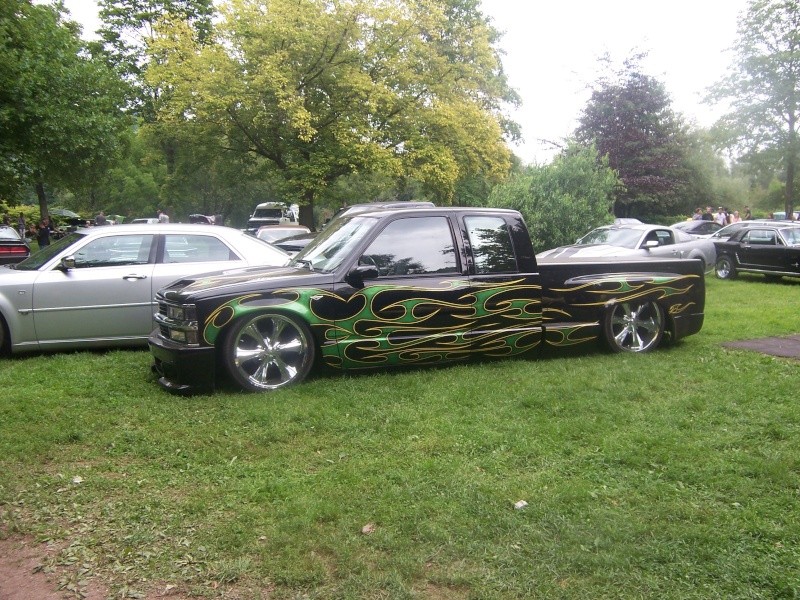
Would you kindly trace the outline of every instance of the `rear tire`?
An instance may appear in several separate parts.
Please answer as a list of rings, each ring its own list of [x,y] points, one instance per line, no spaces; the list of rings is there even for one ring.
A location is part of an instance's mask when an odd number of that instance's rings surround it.
[[[7,323],[4,318],[0,315],[0,357],[6,357],[10,356],[11,352],[11,343],[10,334]]]
[[[665,327],[665,320],[663,310],[656,302],[626,302],[620,304],[616,304],[607,311],[604,322],[605,337],[610,349],[615,352],[627,352],[636,353],[647,352],[657,347],[663,338]]]
[[[300,382],[307,376],[314,362],[315,356],[314,340],[307,325],[295,317],[273,311],[241,317],[230,328],[224,338],[222,349],[222,360],[228,373],[239,386],[248,391],[269,391]]]
[[[721,279],[732,279],[736,277],[737,273],[732,260],[729,256],[723,254],[717,261],[715,269],[716,276]]]

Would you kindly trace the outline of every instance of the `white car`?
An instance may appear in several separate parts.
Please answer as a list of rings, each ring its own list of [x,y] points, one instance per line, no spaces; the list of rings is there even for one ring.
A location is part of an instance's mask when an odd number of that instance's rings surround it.
[[[572,245],[564,246],[545,251],[536,255],[537,260],[545,262],[574,261],[585,259],[612,258],[621,257],[634,259],[661,258],[700,259],[704,272],[715,265],[716,255],[714,243],[706,239],[696,239],[686,233],[664,226],[641,224],[599,226],[585,235]]]
[[[96,227],[81,229],[58,240],[15,265],[0,268],[0,349],[1,353],[117,346],[146,346],[148,336],[154,327],[155,294],[159,289],[180,278],[208,272],[252,266],[284,266],[290,258],[285,252],[236,229],[221,226],[178,224],[131,225],[116,227]]]

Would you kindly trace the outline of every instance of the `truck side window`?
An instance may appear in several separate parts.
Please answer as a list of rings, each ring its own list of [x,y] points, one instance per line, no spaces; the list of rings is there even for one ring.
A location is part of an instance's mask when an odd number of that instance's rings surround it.
[[[516,272],[518,268],[509,230],[505,220],[499,217],[483,216],[468,216],[465,220],[472,251],[476,274]]]
[[[398,219],[390,223],[371,244],[359,260],[360,264],[373,264],[377,266],[381,276],[393,276],[451,273],[457,273],[457,264],[455,256],[455,247],[448,219],[444,217],[412,217]]]

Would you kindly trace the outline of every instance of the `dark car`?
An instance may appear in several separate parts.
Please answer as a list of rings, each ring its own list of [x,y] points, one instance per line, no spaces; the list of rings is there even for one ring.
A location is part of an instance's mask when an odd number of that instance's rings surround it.
[[[717,276],[722,279],[732,279],[740,272],[764,274],[768,279],[778,279],[784,276],[800,277],[800,226],[789,224],[768,224],[765,223],[743,229],[735,233],[726,241],[716,241],[717,259],[715,271]]]
[[[721,229],[721,225],[713,221],[699,220],[689,220],[676,223],[670,226],[673,228],[684,232],[696,238],[706,238],[712,235]]]
[[[308,232],[283,238],[271,243],[275,246],[288,253],[293,256],[302,250],[317,236],[317,232]]]
[[[0,264],[5,265],[18,263],[26,258],[30,255],[30,249],[25,240],[21,238],[18,232],[12,227],[4,225],[0,225]]]

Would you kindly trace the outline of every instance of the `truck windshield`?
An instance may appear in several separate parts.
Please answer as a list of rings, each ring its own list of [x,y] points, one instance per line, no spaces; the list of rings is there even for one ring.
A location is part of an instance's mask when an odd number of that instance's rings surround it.
[[[261,208],[254,211],[252,218],[273,218],[280,219],[283,215],[283,210],[279,208]]]
[[[329,272],[337,268],[351,255],[354,248],[358,245],[377,223],[377,219],[370,217],[353,216],[338,218],[330,222],[328,226],[290,262],[298,266],[310,266],[314,271]]]

